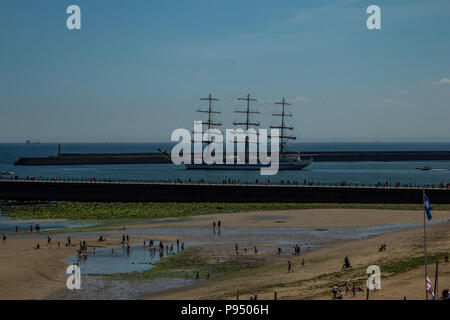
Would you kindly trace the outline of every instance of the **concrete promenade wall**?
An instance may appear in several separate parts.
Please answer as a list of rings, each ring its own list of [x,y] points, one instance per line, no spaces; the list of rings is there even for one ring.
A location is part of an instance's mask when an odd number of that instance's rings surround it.
[[[103,182],[82,182],[3,180],[0,183],[0,199],[5,200],[75,201],[120,202],[280,202],[303,203],[422,203],[422,189],[416,188],[347,187],[321,186],[253,185],[187,184],[143,183]],[[450,189],[425,189],[432,203],[450,203]]]

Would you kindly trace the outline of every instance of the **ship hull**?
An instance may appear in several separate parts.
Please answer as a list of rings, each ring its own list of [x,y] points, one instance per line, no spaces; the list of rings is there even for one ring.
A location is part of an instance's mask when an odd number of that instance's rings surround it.
[[[265,167],[270,167],[270,165],[254,164],[213,164],[207,165],[209,164],[185,164],[186,169],[191,170],[258,170]],[[289,161],[285,162],[279,162],[279,170],[301,170],[311,164],[311,161]]]

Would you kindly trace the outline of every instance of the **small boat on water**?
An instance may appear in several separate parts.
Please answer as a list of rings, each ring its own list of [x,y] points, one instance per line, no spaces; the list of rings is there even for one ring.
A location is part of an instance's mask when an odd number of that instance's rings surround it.
[[[422,167],[417,167],[414,169],[418,170],[423,171],[428,171],[432,170],[432,167],[427,165],[428,166]]]
[[[0,175],[14,175],[14,172],[10,170],[5,170],[7,171],[0,171]]]

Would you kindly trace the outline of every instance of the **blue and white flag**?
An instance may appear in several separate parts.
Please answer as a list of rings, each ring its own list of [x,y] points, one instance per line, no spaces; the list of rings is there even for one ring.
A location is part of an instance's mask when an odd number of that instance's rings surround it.
[[[432,207],[426,194],[424,192],[424,200],[423,198],[424,204],[424,209],[426,213],[428,220],[430,220],[432,219],[432,215],[431,213]]]

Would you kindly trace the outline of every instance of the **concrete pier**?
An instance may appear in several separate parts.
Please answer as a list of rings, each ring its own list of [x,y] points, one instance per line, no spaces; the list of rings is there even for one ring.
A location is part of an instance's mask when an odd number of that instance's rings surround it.
[[[248,185],[198,184],[110,182],[40,181],[18,180],[0,180],[0,199],[5,200],[73,201],[116,202],[239,202],[243,203],[258,202],[315,203],[411,203],[422,204],[422,189],[405,187],[358,187],[312,186],[272,185]],[[431,202],[435,204],[450,204],[450,189],[438,188],[427,188],[426,192]]]

